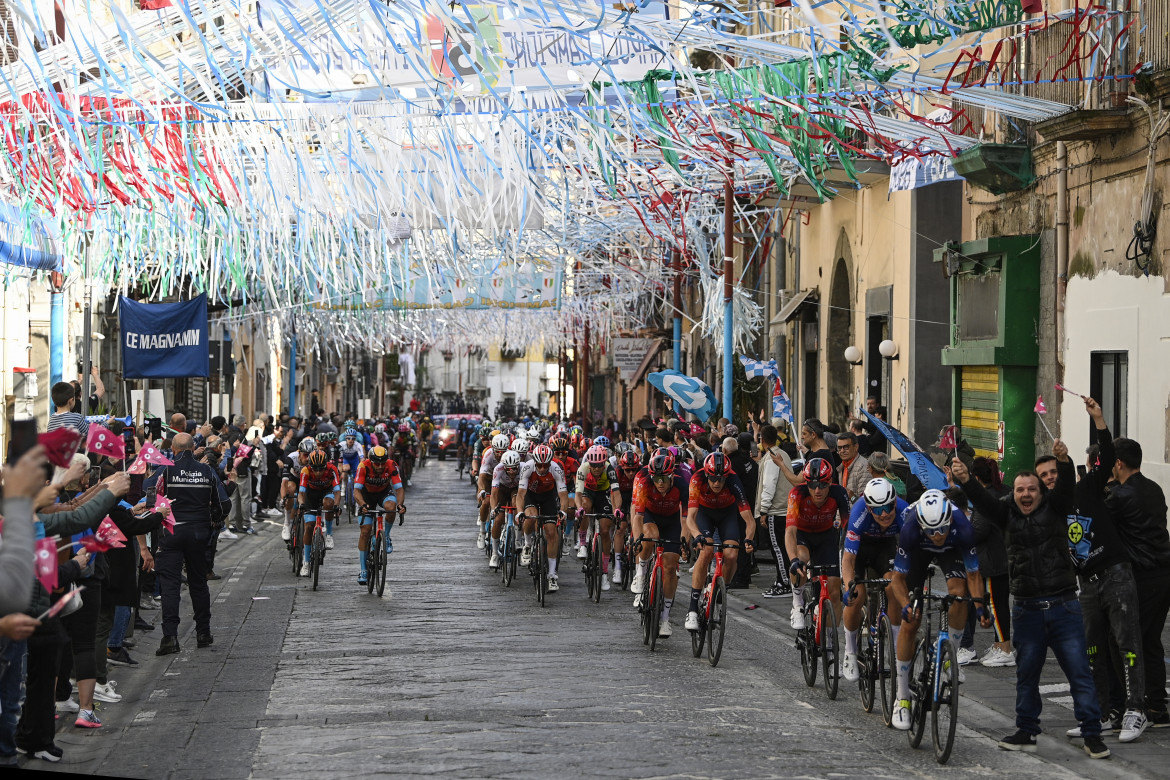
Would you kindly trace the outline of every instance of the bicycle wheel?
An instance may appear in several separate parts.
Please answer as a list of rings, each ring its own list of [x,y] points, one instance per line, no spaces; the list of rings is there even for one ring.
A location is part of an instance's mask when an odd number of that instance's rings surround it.
[[[827,599],[821,603],[821,622],[820,651],[823,674],[823,685],[829,700],[835,700],[838,694],[840,678],[839,674],[840,656],[838,649],[838,641],[837,622],[833,603]]]
[[[932,697],[931,719],[932,723],[932,735],[937,764],[945,764],[950,757],[957,725],[959,701],[958,663],[953,643],[948,639],[941,643],[938,670],[938,691]]]
[[[859,685],[863,710],[868,713],[872,712],[875,700],[877,675],[876,670],[877,646],[875,634],[871,629],[870,622],[869,605],[863,605],[862,609],[861,632],[861,644],[858,649],[857,666],[859,673]]]
[[[511,566],[511,562],[515,555],[515,541],[513,533],[513,526],[508,522],[504,528],[500,540],[502,557],[501,564],[501,573],[503,585],[509,587],[512,580],[513,570]]]
[[[372,538],[372,546],[367,553],[367,593],[372,594],[376,586],[376,580],[378,575],[379,565],[379,561],[377,551],[384,542],[382,534],[376,532]]]
[[[632,582],[633,572],[634,566],[632,557],[629,553],[629,541],[624,547],[620,555],[622,563],[622,573],[620,586],[622,591],[628,591]]]
[[[814,640],[814,633],[810,627],[797,631],[797,646],[800,653],[803,676],[807,687],[815,686],[818,674],[817,646]]]
[[[722,650],[726,626],[727,591],[725,581],[720,577],[714,581],[712,590],[711,601],[708,609],[707,632],[707,652],[709,664],[713,667],[718,664]]]
[[[303,560],[303,528],[302,523],[298,520],[293,523],[292,534],[292,549],[290,554],[294,576],[298,576],[300,572]]]
[[[897,694],[896,651],[896,647],[891,624],[887,615],[883,614],[878,622],[877,656],[875,667],[875,672],[878,678],[881,692],[881,700],[883,720],[888,727],[892,724],[892,716]]]
[[[593,599],[594,586],[593,567],[593,558],[590,553],[583,561],[582,570],[586,582],[588,599]]]
[[[910,710],[911,727],[907,734],[911,748],[918,748],[924,733],[926,720],[931,698],[931,670],[930,649],[924,637],[917,644],[912,660],[910,674],[911,702]]]
[[[542,607],[546,606],[546,598],[548,583],[548,569],[547,544],[542,534],[539,534],[535,545],[537,549],[537,576],[536,581],[537,597],[539,602]]]
[[[601,582],[604,575],[602,569],[602,552],[600,534],[595,534],[592,541],[590,555],[592,571],[593,583],[592,593],[594,602],[599,604],[601,596]]]
[[[649,644],[651,652],[655,650],[661,625],[661,615],[664,603],[662,573],[661,569],[655,569],[652,580],[651,598],[647,600],[649,611],[647,622],[649,626]]]
[[[319,575],[324,554],[324,541],[321,532],[315,532],[311,542],[310,562],[312,581],[312,587],[314,591],[318,588]]]
[[[377,594],[380,598],[384,595],[388,566],[388,556],[386,551],[384,535],[379,535],[379,545],[377,549],[378,569]]]

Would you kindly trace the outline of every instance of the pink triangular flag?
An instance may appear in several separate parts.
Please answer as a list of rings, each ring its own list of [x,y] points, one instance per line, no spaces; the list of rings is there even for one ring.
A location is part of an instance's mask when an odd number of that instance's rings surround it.
[[[943,428],[938,446],[941,449],[957,449],[956,432],[956,426],[952,425],[948,425]]]
[[[167,458],[152,444],[148,442],[144,444],[139,456],[146,462],[154,465],[165,466],[173,465],[173,461]]]
[[[112,547],[125,547],[123,543],[127,538],[108,515],[101,522],[94,535],[103,542],[108,544]]]
[[[35,561],[36,577],[45,590],[50,592],[56,588],[58,579],[56,542],[54,538],[44,538],[36,541],[35,552],[36,557]]]
[[[88,534],[79,538],[77,542],[82,548],[92,553],[105,552],[113,548],[114,545],[107,542],[92,534]]]
[[[74,598],[79,598],[81,593],[85,588],[85,586],[71,588],[54,604],[50,608],[41,619],[56,617]]]
[[[1034,412],[1038,414],[1046,414],[1048,410],[1047,409],[1044,401],[1042,395],[1038,395],[1036,403],[1034,408]]]
[[[82,437],[80,432],[72,428],[66,427],[38,435],[38,442],[45,447],[47,460],[54,465],[63,468],[68,468],[71,463],[73,455],[77,453]]]
[[[127,471],[127,473],[136,475],[141,474],[145,474],[147,469],[147,463],[141,456],[136,459]]]
[[[125,457],[125,445],[122,439],[104,426],[94,423],[89,426],[86,447],[87,452],[94,454],[104,455],[113,459],[121,459]]]

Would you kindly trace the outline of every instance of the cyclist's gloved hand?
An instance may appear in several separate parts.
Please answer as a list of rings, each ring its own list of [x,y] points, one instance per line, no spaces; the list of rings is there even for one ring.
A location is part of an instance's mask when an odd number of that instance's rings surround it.
[[[850,588],[846,588],[842,594],[842,604],[847,607],[851,605],[853,599],[856,598],[856,591]]]
[[[790,575],[795,575],[803,571],[805,567],[804,561],[798,558],[792,561],[789,568]]]
[[[901,615],[903,621],[910,621],[915,611],[909,604],[902,607]]]
[[[745,550],[749,552],[754,551],[755,547],[754,541],[750,539],[744,541]]]
[[[577,520],[583,519],[585,514],[584,508],[576,508],[576,516]]]
[[[625,516],[623,510],[619,509],[614,512],[614,518],[620,521],[624,519]]]
[[[563,510],[559,511],[557,516],[559,521],[563,522],[567,520],[567,513]]]

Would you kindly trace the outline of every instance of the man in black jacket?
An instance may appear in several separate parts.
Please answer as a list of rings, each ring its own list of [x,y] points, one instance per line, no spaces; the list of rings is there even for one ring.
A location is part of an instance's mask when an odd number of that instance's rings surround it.
[[[1043,703],[1038,686],[1049,647],[1053,650],[1070,685],[1076,715],[1086,751],[1093,758],[1106,758],[1111,754],[1101,739],[1101,716],[1088,659],[1075,570],[1069,551],[1066,516],[1074,511],[1073,483],[1067,447],[1057,440],[1053,448],[1058,460],[1069,467],[1060,471],[1055,491],[1046,492],[1036,472],[1022,471],[1013,478],[1012,494],[997,500],[973,479],[963,461],[955,458],[950,471],[972,504],[1005,532],[1009,562],[1009,582],[1015,602],[1012,612],[1013,642],[1017,651],[1016,733],[1001,740],[998,747],[1009,750],[1035,751]]]
[[[1167,507],[1164,494],[1159,485],[1141,474],[1142,450],[1139,442],[1126,438],[1116,438],[1113,443],[1115,455],[1111,470],[1117,483],[1111,491],[1107,504],[1115,520],[1118,532],[1128,551],[1138,595],[1139,626],[1141,630],[1143,663],[1145,674],[1145,705],[1147,717],[1154,728],[1170,727],[1170,715],[1167,711],[1165,656],[1161,636],[1170,608],[1170,534],[1167,530]]]

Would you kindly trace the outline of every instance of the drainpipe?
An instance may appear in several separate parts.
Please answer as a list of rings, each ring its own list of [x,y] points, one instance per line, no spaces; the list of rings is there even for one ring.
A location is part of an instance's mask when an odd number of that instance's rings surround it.
[[[1065,304],[1068,277],[1069,255],[1068,163],[1066,143],[1058,140],[1056,148],[1057,176],[1056,211],[1056,225],[1055,352],[1057,368],[1057,381],[1063,380],[1064,358],[1063,354],[1064,334]]]

